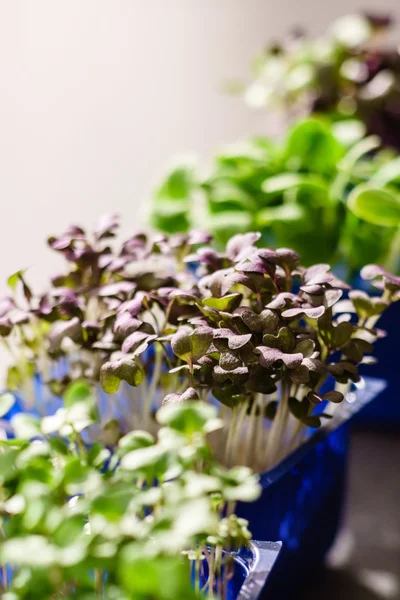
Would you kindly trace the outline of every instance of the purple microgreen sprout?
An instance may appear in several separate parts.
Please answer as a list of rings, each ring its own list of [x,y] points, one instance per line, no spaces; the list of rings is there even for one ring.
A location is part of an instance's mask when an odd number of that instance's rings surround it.
[[[27,293],[24,273],[13,276],[10,296],[0,300],[0,335],[13,360],[8,372],[7,388],[21,393],[26,403],[41,410],[75,381],[86,380],[93,386],[96,403],[102,416],[102,428],[116,418],[124,434],[137,427],[153,433],[157,430],[154,414],[161,404],[171,405],[199,399],[219,403],[223,429],[212,437],[218,451],[228,465],[240,463],[262,471],[272,466],[303,441],[311,429],[320,427],[334,414],[352,383],[360,380],[358,365],[372,362],[373,343],[384,334],[376,326],[381,313],[400,296],[400,279],[377,265],[366,266],[360,274],[382,291],[381,297],[370,297],[366,292],[353,290],[333,274],[326,263],[303,267],[296,252],[286,248],[274,250],[261,247],[260,233],[237,234],[229,240],[224,251],[217,251],[204,231],[168,236],[138,234],[119,244],[115,217],[103,220],[92,236],[79,227],[71,227],[62,236],[50,239],[50,246],[66,258],[66,272],[57,276],[44,294]],[[41,382],[41,399],[33,387],[34,377]],[[106,436],[114,437],[108,425]],[[317,407],[326,404],[323,412]]]

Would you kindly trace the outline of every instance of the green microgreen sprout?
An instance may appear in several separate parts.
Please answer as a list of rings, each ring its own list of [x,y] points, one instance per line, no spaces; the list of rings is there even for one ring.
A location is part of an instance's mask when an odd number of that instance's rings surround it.
[[[27,415],[17,414],[12,420],[14,438],[0,441],[0,516],[1,524],[0,557],[1,572],[0,579],[1,597],[5,600],[22,600],[67,598],[131,600],[174,600],[178,598],[197,600],[206,596],[218,600],[226,599],[228,583],[233,575],[235,553],[250,541],[247,522],[234,514],[236,500],[255,500],[261,491],[257,479],[247,468],[225,469],[213,457],[207,439],[208,433],[221,427],[216,408],[198,401],[162,407],[157,415],[161,428],[156,439],[145,431],[135,430],[120,438],[112,451],[102,442],[86,444],[87,432],[98,425],[90,388],[82,383],[68,388],[68,406],[47,417],[27,419]],[[0,412],[3,416],[10,408],[10,396],[0,401]],[[194,586],[190,581],[194,571]]]
[[[298,252],[307,267],[319,262],[344,265],[351,279],[365,263],[378,263],[395,272],[399,270],[400,242],[400,158],[396,152],[382,147],[380,139],[375,135],[365,135],[365,126],[354,119],[329,123],[329,117],[313,116],[297,122],[279,139],[260,137],[239,145],[225,148],[217,154],[213,165],[205,175],[193,164],[181,163],[169,171],[154,196],[151,217],[154,226],[169,233],[188,230],[193,223],[199,224],[212,233],[220,245],[224,245],[232,235],[254,230],[261,231],[264,244],[271,247],[289,247]]]

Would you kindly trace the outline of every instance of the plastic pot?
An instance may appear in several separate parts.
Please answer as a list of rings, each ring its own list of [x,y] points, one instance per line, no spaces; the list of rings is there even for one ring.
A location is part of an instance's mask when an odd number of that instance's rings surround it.
[[[323,565],[325,557],[333,542],[339,527],[345,494],[348,457],[348,442],[349,424],[351,417],[382,392],[387,385],[383,380],[365,378],[362,389],[350,393],[340,406],[333,419],[315,433],[300,447],[277,466],[261,475],[262,496],[252,504],[239,504],[237,513],[248,520],[250,530],[256,539],[282,540],[282,551],[266,587],[267,597],[288,598],[301,582],[309,578],[314,570]]]
[[[282,543],[278,542],[252,541],[247,548],[243,548],[239,553],[235,554],[234,561],[235,561],[234,576],[228,584],[227,593],[227,600],[258,600],[263,589],[266,589],[267,581],[277,558],[281,550]]]
[[[400,354],[400,301],[392,304],[384,313],[378,323],[378,327],[386,331],[388,335],[376,343],[374,354],[378,362],[372,365],[360,366],[360,373],[363,374],[363,369],[371,376],[386,379],[387,386],[377,401],[371,403],[360,411],[353,421],[355,426],[377,429],[400,429],[400,403],[399,399],[400,387],[400,380],[397,373],[398,361]]]

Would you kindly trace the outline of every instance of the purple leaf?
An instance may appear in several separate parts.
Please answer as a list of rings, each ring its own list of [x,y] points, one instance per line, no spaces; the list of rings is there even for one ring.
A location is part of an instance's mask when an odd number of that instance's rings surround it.
[[[277,348],[271,348],[263,346],[260,346],[255,349],[256,354],[259,354],[259,361],[262,366],[268,368],[272,366],[277,362],[283,362],[287,367],[292,369],[301,365],[304,356],[300,353],[295,353],[291,354],[283,352]]]
[[[170,404],[176,404],[184,402],[199,400],[199,397],[196,391],[193,387],[189,387],[185,392],[181,393],[173,393],[169,394],[164,398],[162,402],[162,407]]]
[[[305,284],[310,285],[319,285],[327,283],[331,280],[333,276],[330,272],[331,268],[329,264],[317,264],[310,267],[305,271],[303,276]]]
[[[246,262],[241,262],[236,265],[236,270],[241,272],[250,273],[268,274],[268,269],[262,261],[244,261]]]
[[[325,306],[321,306],[319,307],[309,308],[305,307],[288,309],[282,313],[282,317],[286,318],[290,318],[297,317],[304,314],[309,318],[314,319],[320,318],[325,312]]]
[[[194,229],[189,232],[188,239],[188,243],[191,245],[204,244],[208,244],[212,240],[212,236],[207,232],[199,229]]]
[[[390,273],[382,267],[378,265],[368,265],[361,269],[360,275],[363,279],[368,280],[373,280],[381,277],[392,284],[396,287],[400,289],[400,277],[394,275]]]
[[[104,286],[99,289],[98,294],[99,297],[109,297],[118,296],[122,294],[129,294],[133,292],[137,286],[135,282],[129,281],[120,281],[115,283],[109,284]]]
[[[231,350],[237,350],[241,348],[245,345],[251,340],[252,334],[245,334],[239,335],[234,333],[228,329],[220,329],[214,331],[213,335],[214,339],[225,338],[228,340],[228,345]]]
[[[119,214],[108,214],[110,215],[105,215],[101,217],[95,229],[95,233],[98,240],[104,239],[106,238],[113,237],[119,225]]]
[[[127,310],[118,314],[114,326],[114,332],[118,338],[126,338],[132,333],[138,330],[142,324],[142,321],[137,319],[131,315]]]
[[[5,296],[0,298],[0,317],[2,317],[6,315],[10,311],[14,309],[15,307],[15,303],[13,299],[7,296]]]
[[[12,329],[13,325],[11,321],[8,317],[0,317],[0,336],[5,337],[7,337],[10,333]]]
[[[229,258],[233,261],[237,261],[241,259],[240,255],[247,252],[249,248],[252,248],[256,242],[260,239],[261,235],[260,233],[252,232],[247,233],[234,235],[227,244],[226,249],[227,254]]]
[[[246,380],[248,375],[248,367],[238,367],[232,370],[224,370],[218,365],[214,367],[213,376],[215,380],[222,383],[228,380],[235,382],[240,382],[238,381]]]
[[[145,351],[149,345],[153,340],[157,338],[156,334],[151,335],[143,331],[135,331],[127,337],[124,341],[122,345],[122,352],[127,353],[138,355]]]
[[[283,308],[292,301],[297,299],[296,298],[295,294],[294,294],[287,292],[283,292],[279,294],[273,299],[273,300],[266,305],[266,309],[267,308],[275,310],[279,310]]]
[[[119,312],[127,311],[131,316],[136,316],[141,310],[143,305],[143,301],[144,295],[140,294],[136,294],[134,298],[121,304],[120,307]]]
[[[81,325],[80,321],[78,317],[75,317],[67,321],[58,321],[52,325],[51,329],[49,333],[50,349],[52,353],[56,353],[60,351],[61,347],[62,340],[66,337],[70,338],[75,342],[79,340],[81,336]]]
[[[339,301],[343,294],[343,291],[340,289],[329,289],[325,291],[325,306],[328,308],[332,307],[335,304]]]
[[[284,248],[280,248],[276,251],[278,258],[278,264],[282,265],[292,271],[296,268],[299,263],[299,255],[294,251],[290,249]]]

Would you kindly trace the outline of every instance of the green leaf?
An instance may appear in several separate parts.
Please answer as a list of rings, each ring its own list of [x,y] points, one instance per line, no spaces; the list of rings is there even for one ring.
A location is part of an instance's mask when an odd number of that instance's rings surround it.
[[[161,424],[176,430],[186,435],[191,435],[197,432],[208,432],[220,427],[221,423],[216,417],[217,412],[215,407],[204,402],[196,401],[189,401],[185,403],[168,404],[158,410],[157,417],[157,421]]]
[[[124,484],[115,485],[112,490],[107,490],[107,494],[97,496],[94,501],[92,507],[93,512],[103,515],[107,520],[111,522],[119,520],[125,512],[128,506],[130,501],[132,501],[132,490],[131,486]]]
[[[371,182],[378,187],[384,187],[391,183],[400,184],[400,157],[397,157],[380,167],[372,177]]]
[[[188,231],[190,224],[188,210],[180,212],[166,214],[159,210],[159,205],[152,211],[151,220],[152,224],[155,229],[165,232],[170,233],[184,232]]]
[[[333,347],[339,348],[342,346],[350,339],[354,329],[353,325],[350,322],[344,321],[332,328],[332,343]]]
[[[25,413],[19,413],[14,416],[11,421],[15,436],[20,439],[31,439],[37,436],[41,433],[39,420],[35,416]]]
[[[194,176],[194,165],[188,161],[178,165],[172,169],[155,193],[153,200],[151,215],[152,222],[155,228],[171,233],[185,231],[189,228],[189,220],[190,197],[195,185]]]
[[[391,227],[392,226],[400,226],[400,200],[388,191],[370,186],[366,185],[359,185],[350,194],[348,200],[348,208],[359,218],[373,224]]]
[[[118,391],[121,381],[125,381],[131,386],[135,387],[141,384],[144,378],[144,373],[140,366],[132,359],[128,357],[124,357],[117,360],[107,362],[101,367],[100,374],[100,382],[104,390],[111,395]]]
[[[149,433],[145,431],[140,430],[136,430],[129,433],[124,436],[119,440],[118,445],[119,450],[128,451],[144,447],[152,446],[154,444],[154,440],[153,436]]]
[[[3,418],[11,409],[14,406],[15,402],[15,395],[9,392],[6,392],[0,395],[0,418]]]
[[[54,564],[57,560],[57,548],[50,543],[44,536],[35,535],[18,537],[7,540],[3,543],[0,553],[0,558],[3,563],[9,563],[17,565],[24,565],[36,568],[45,568]]]
[[[19,454],[19,450],[14,449],[10,448],[3,448],[0,453],[0,481],[2,482],[6,481],[16,475],[15,466],[16,460]]]
[[[79,457],[71,457],[66,463],[63,469],[63,483],[66,485],[75,484],[84,482],[87,476],[87,469],[82,461]]]
[[[338,169],[347,172],[351,172],[356,164],[363,156],[380,147],[381,143],[380,138],[376,136],[368,136],[368,137],[361,139],[358,143],[351,147],[339,163],[338,165]]]
[[[233,293],[220,298],[212,297],[204,299],[202,302],[202,304],[211,308],[221,311],[231,312],[238,307],[240,303],[242,298],[242,294]]]
[[[7,388],[14,391],[20,390],[23,383],[23,378],[20,371],[17,367],[13,365],[8,368],[6,382]]]
[[[251,230],[252,222],[252,216],[247,212],[235,210],[214,214],[208,214],[205,221],[206,228],[213,233],[214,237],[221,243],[226,243],[233,235]]]
[[[268,194],[282,193],[293,188],[299,187],[314,188],[318,191],[326,191],[326,184],[322,177],[311,174],[283,173],[281,174],[270,177],[263,182],[262,187],[263,191]]]
[[[263,191],[268,194],[281,193],[286,190],[298,186],[302,180],[302,176],[296,173],[284,173],[278,175],[272,176],[267,179],[263,182],[262,187]]]
[[[282,205],[274,207],[266,207],[260,210],[256,216],[255,221],[257,227],[267,227],[272,225],[276,222],[281,222],[288,223],[290,227],[296,222],[302,220],[306,215],[305,210],[299,205],[295,203],[286,203]]]
[[[158,199],[163,199],[168,198],[172,200],[178,200],[187,199],[194,185],[194,166],[193,162],[188,160],[184,163],[178,165],[172,169],[158,189],[156,195]]]
[[[294,126],[289,134],[286,147],[286,153],[288,164],[288,169],[293,170],[304,170],[312,173],[325,174],[329,173],[336,168],[336,163],[342,157],[343,149],[331,132],[328,125],[317,119],[312,118],[302,121]]]
[[[178,332],[172,337],[171,346],[174,354],[186,362],[195,362],[200,358],[205,355],[213,339],[212,329],[208,327],[199,327],[191,332],[184,329]]]
[[[164,557],[160,556],[153,556],[149,559],[140,555],[140,551],[133,544],[125,546],[119,566],[119,576],[124,585],[124,589],[129,590],[129,598],[156,598],[160,600],[175,600],[180,597],[189,600],[196,600],[198,597],[190,583],[190,571],[187,565],[182,561],[181,557],[171,556]]]
[[[121,460],[121,467],[126,470],[133,471],[145,471],[149,469],[153,471],[165,463],[168,455],[167,449],[159,445],[151,445],[153,446],[143,447],[130,451],[123,456]]]
[[[77,402],[94,402],[94,391],[91,385],[86,381],[80,378],[79,380],[72,382],[67,388],[65,392],[64,399],[64,404],[68,407]]]
[[[238,185],[233,181],[224,179],[214,181],[208,195],[209,201],[209,207],[212,212],[217,213],[227,209],[228,206],[234,210],[245,210],[247,211],[256,209],[256,202],[254,196],[246,192]]]
[[[159,202],[157,206],[156,214],[158,219],[172,219],[179,216],[184,215],[188,212],[188,203],[184,200],[164,200]]]
[[[109,367],[107,363],[102,368],[100,374],[100,382],[102,387],[105,392],[109,394],[113,394],[118,391],[121,380]]]
[[[339,142],[343,145],[348,147],[353,146],[357,142],[364,138],[366,131],[366,127],[362,122],[355,119],[348,119],[333,123],[332,130],[333,134]]]
[[[16,288],[16,287],[23,277],[27,269],[22,269],[18,271],[9,276],[7,280],[7,284],[14,292]]]

